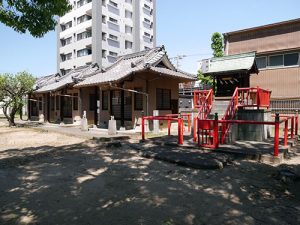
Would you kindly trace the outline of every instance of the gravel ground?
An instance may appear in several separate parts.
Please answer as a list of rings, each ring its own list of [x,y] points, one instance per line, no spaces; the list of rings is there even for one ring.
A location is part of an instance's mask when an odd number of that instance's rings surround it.
[[[160,224],[164,225],[201,224],[300,224],[300,156],[296,152],[291,160],[284,165],[273,166],[252,161],[237,161],[221,170],[195,170],[156,160],[143,158],[124,141],[121,146],[103,143],[50,132],[43,132],[28,128],[9,128],[1,124],[0,133],[0,224],[72,224],[76,225],[97,224],[105,225]]]

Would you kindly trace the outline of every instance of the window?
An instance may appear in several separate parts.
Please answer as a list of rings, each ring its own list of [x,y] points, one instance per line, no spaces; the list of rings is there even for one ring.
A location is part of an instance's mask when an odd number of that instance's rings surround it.
[[[67,53],[69,54],[61,55],[62,61],[67,61],[72,59],[72,53]]]
[[[92,111],[96,110],[96,95],[94,94],[90,94],[89,97],[89,110]]]
[[[129,34],[133,34],[132,33],[133,28],[127,25],[125,25],[125,33]]]
[[[39,97],[38,100],[39,110],[42,110],[42,97]]]
[[[60,110],[60,96],[57,95],[56,98],[56,110]]]
[[[90,55],[92,54],[92,50],[90,49],[82,49],[78,51],[77,52],[77,57],[81,57],[85,56]]]
[[[104,32],[102,32],[102,40],[105,41],[106,41],[106,35],[108,35]]]
[[[77,41],[87,38],[91,37],[92,36],[92,32],[90,31],[87,31],[77,34]]]
[[[108,110],[109,95],[109,91],[102,91],[102,110]]]
[[[72,27],[72,21],[69,22],[65,24],[62,24],[61,27],[62,31],[63,31]]]
[[[143,110],[143,95],[138,93],[135,93],[134,96],[134,109],[137,110]],[[141,88],[135,88],[136,91],[141,92],[144,90]]]
[[[92,1],[93,0],[79,0],[81,1],[77,1],[77,8],[78,8]]]
[[[171,109],[171,90],[169,89],[163,89],[157,88],[156,91],[156,102],[157,106],[156,106],[158,110],[167,110]]]
[[[62,46],[64,46],[70,44],[71,44],[72,40],[72,37],[68,37],[70,38],[62,39],[61,42]]]
[[[119,55],[115,52],[109,51],[109,55],[115,57],[117,57]]]
[[[109,33],[109,38],[113,40],[118,40],[118,37],[114,35],[110,34]]]
[[[149,33],[145,32],[144,31],[144,35],[147,37],[151,37],[151,35]]]
[[[256,62],[258,69],[266,68],[267,64],[267,57],[258,57],[257,59],[256,57]]]
[[[118,4],[110,0],[109,1],[109,3],[115,7],[118,7]]]
[[[109,17],[109,21],[114,23],[118,23],[118,20],[111,17]]]
[[[78,93],[74,93],[73,96],[73,110],[78,110]]]
[[[283,55],[275,55],[273,56],[269,56],[269,61],[268,66],[272,67],[283,66]]]
[[[145,18],[144,17],[144,21],[147,23],[151,23],[151,21],[149,19]]]
[[[285,54],[284,57],[284,66],[289,66],[298,65],[299,58],[299,54],[297,53],[292,53],[290,54]]]
[[[144,7],[149,10],[151,10],[150,6],[149,6],[145,4],[144,3]]]
[[[107,51],[103,49],[102,52],[102,58],[106,58],[107,56]]]
[[[77,18],[77,24],[78,24],[82,23],[91,19],[92,17],[88,15],[84,15]]]
[[[132,18],[132,14],[133,15],[131,11],[127,10],[125,10],[125,18]]]
[[[102,15],[102,23],[105,24],[106,24],[106,16],[104,15]]]
[[[129,41],[126,40],[125,43],[125,49],[132,49],[133,43]]]

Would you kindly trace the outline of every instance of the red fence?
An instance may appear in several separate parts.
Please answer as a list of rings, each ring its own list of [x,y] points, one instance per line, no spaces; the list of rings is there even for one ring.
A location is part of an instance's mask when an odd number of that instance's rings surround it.
[[[184,121],[186,121],[188,122],[188,132],[190,132],[191,126],[191,122],[190,124],[191,118],[191,114],[166,114],[168,115],[158,116],[150,116],[142,117],[142,140],[145,140],[145,120],[151,120],[168,121],[168,134],[170,137],[171,133],[171,123],[173,122],[177,122],[178,124],[178,144],[181,145],[183,144],[184,123]]]
[[[278,156],[279,140],[279,125],[284,122],[285,123],[284,136],[284,145],[287,145],[288,135],[288,120],[291,120],[291,134],[290,136],[292,140],[294,137],[294,129],[296,134],[298,134],[298,121],[298,117],[294,116],[287,117],[282,116],[280,121],[279,113],[277,114],[274,122],[265,121],[257,122],[259,121],[239,120],[218,120],[217,116],[214,120],[209,120],[205,119],[205,120],[198,119],[198,146],[203,147],[213,148],[215,149],[219,147],[219,142],[218,127],[219,123],[223,125],[234,124],[245,124],[268,125],[275,125],[274,138],[274,156]],[[222,129],[222,141],[226,134]]]
[[[236,112],[238,108],[251,107],[256,107],[257,109],[262,108],[269,108],[270,106],[270,98],[271,92],[267,90],[265,90],[259,87],[253,88],[254,87],[244,88],[239,88],[237,87],[234,92],[227,109],[222,119],[223,120],[231,120],[235,118]],[[224,145],[226,135],[227,135],[231,125],[232,124],[228,123],[222,125],[222,130],[224,134],[221,141]]]

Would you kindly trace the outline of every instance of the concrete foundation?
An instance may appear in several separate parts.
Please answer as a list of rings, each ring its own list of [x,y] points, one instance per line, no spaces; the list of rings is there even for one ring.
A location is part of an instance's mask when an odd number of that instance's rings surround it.
[[[251,141],[263,141],[270,137],[271,127],[271,125],[267,125],[245,124],[232,124],[230,131],[229,137],[229,142],[240,140]],[[271,112],[269,111],[255,109],[257,110],[249,109],[239,109],[235,118],[235,119],[240,120],[262,121],[272,121]]]

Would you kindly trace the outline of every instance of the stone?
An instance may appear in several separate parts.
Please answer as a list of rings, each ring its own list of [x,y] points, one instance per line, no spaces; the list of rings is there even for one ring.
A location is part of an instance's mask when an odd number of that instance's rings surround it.
[[[108,130],[108,135],[116,135],[117,133],[117,126],[116,121],[113,116],[112,116],[110,120],[109,119]]]
[[[159,134],[159,120],[153,120],[153,133],[155,134]],[[158,110],[154,110],[153,112],[153,116],[159,116],[159,111]]]

